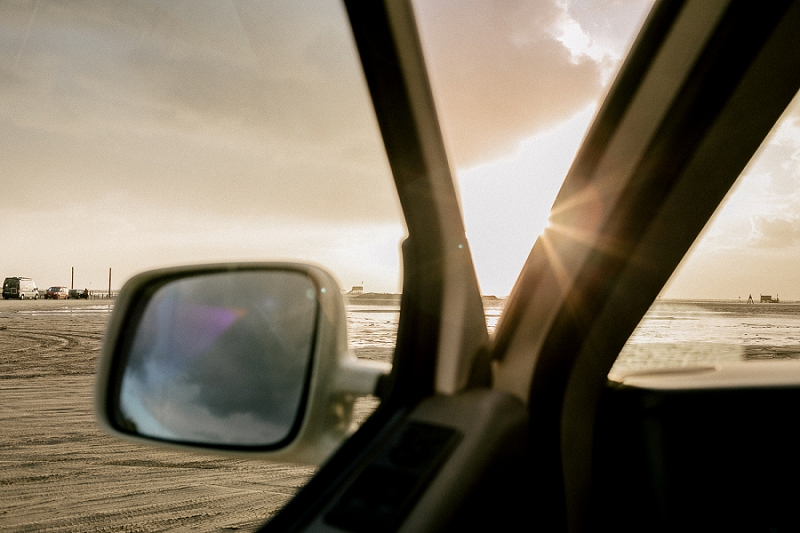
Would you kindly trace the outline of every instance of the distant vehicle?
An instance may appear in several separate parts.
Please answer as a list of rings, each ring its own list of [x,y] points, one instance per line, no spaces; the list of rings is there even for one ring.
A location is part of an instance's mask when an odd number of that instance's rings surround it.
[[[31,298],[35,299],[39,299],[39,292],[35,283],[31,278],[23,277],[6,277],[3,283],[3,290],[2,295],[4,299],[14,298],[19,299]]]
[[[67,299],[68,295],[68,291],[67,287],[61,286],[52,286],[46,290],[44,298],[47,299]]]
[[[89,295],[87,289],[82,290],[78,289],[69,289],[67,297],[71,299],[88,299]]]

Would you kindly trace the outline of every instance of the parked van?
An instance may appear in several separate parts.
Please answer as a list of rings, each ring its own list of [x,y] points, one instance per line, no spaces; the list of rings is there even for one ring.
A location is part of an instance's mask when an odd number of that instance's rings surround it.
[[[4,299],[14,298],[21,299],[28,298],[39,299],[39,292],[35,283],[31,278],[23,277],[6,277],[3,283],[2,295]]]

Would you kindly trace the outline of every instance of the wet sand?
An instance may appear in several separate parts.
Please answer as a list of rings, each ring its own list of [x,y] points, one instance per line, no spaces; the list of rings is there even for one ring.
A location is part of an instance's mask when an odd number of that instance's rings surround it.
[[[315,469],[310,467],[178,452],[128,443],[102,433],[96,425],[93,412],[93,391],[96,360],[111,301],[106,300],[28,301],[0,301],[0,496],[0,530],[17,532],[164,531],[252,531],[269,518],[309,479]],[[359,356],[386,358],[391,349],[359,349]],[[374,404],[366,401],[360,415],[364,416]]]

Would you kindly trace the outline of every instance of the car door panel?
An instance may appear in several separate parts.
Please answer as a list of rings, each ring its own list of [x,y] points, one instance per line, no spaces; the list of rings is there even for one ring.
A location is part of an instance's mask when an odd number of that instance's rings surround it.
[[[792,420],[800,401],[800,366],[794,361],[782,362],[767,361],[734,363],[719,367],[675,369],[632,374],[621,382],[608,382],[598,412],[593,489],[592,525],[596,528],[611,528],[617,531],[693,531],[710,529],[732,531],[793,531],[800,527],[800,520],[793,508],[800,493],[795,482],[800,472],[800,460],[795,452],[800,432]],[[624,512],[610,512],[621,500],[628,503]]]

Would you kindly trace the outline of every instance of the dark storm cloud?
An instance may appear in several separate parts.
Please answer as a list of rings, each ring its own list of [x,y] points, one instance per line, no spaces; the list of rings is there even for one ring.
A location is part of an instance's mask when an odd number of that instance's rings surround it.
[[[519,139],[537,132],[571,116],[595,99],[602,86],[601,64],[584,56],[574,56],[558,38],[559,25],[565,15],[564,8],[554,1],[492,3],[484,0],[419,1],[415,2],[424,45],[445,133],[450,138],[452,154],[458,166],[467,166],[515,149]]]

